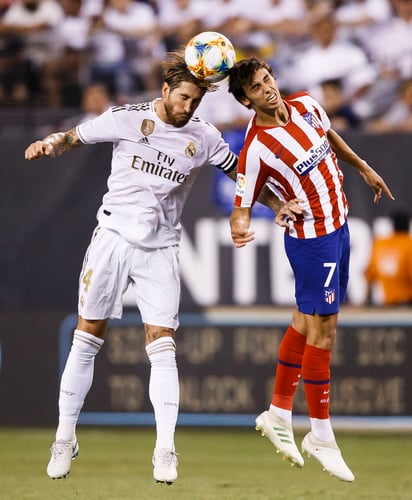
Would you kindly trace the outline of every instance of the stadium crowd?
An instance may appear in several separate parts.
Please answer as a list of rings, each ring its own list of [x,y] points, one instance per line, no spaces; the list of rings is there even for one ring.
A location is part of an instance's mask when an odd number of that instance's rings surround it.
[[[324,105],[336,130],[359,128],[375,132],[398,131],[412,131],[412,0],[53,0],[0,0],[0,108],[35,106],[52,109],[81,107],[82,97],[89,86],[104,86],[108,94],[108,102],[119,104],[141,99],[141,95],[155,95],[161,81],[160,66],[166,52],[180,48],[196,33],[207,30],[220,31],[229,37],[236,47],[238,58],[255,54],[267,59],[279,76],[279,84],[284,94],[307,90]]]

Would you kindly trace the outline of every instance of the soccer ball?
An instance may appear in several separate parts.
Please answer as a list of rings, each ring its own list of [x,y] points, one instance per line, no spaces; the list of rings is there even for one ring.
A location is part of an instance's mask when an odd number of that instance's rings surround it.
[[[203,32],[194,36],[188,43],[185,48],[185,61],[189,70],[196,78],[214,83],[221,81],[227,76],[230,69],[236,63],[236,55],[233,45],[229,39],[221,33],[213,32]]]

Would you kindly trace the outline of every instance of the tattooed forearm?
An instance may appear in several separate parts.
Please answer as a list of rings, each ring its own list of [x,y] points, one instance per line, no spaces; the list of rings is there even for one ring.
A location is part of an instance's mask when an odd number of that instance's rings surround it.
[[[51,134],[44,139],[43,142],[53,147],[51,156],[55,157],[60,156],[73,149],[83,144],[80,140],[78,136],[75,128],[74,128],[66,132],[55,133]]]

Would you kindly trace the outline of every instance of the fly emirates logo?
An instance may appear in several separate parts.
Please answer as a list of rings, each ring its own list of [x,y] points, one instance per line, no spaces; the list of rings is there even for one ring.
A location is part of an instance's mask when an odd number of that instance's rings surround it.
[[[142,172],[146,173],[167,179],[178,184],[183,184],[189,176],[184,174],[173,168],[173,166],[175,159],[160,151],[156,151],[156,157],[153,162],[146,160],[140,156],[133,156],[131,167]]]
[[[321,162],[330,152],[330,145],[325,137],[322,142],[318,145],[310,149],[306,154],[306,158],[298,163],[293,166],[301,175],[305,175],[309,172]]]

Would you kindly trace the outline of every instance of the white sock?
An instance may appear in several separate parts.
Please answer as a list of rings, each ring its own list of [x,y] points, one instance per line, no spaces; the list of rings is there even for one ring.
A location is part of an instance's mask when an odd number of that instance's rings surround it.
[[[162,337],[146,345],[146,351],[151,364],[151,369],[149,387],[149,397],[154,409],[156,424],[156,442],[155,449],[166,448],[174,450],[174,436],[179,406],[179,385],[178,374],[175,351],[176,350],[175,343],[172,337]]]
[[[279,417],[291,425],[292,425],[292,411],[281,408],[278,407],[271,404],[269,408],[269,411],[274,413]]]
[[[335,437],[330,419],[324,419],[310,418],[311,429],[316,438],[322,441],[330,442],[335,441]]]
[[[56,434],[56,440],[74,440],[77,421],[86,396],[92,384],[94,368],[94,360],[104,341],[97,337],[86,332],[75,329],[71,350],[67,359],[60,383],[59,410],[59,422]]]

